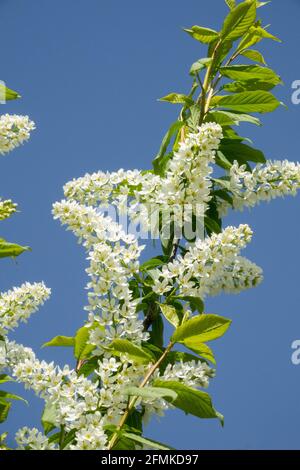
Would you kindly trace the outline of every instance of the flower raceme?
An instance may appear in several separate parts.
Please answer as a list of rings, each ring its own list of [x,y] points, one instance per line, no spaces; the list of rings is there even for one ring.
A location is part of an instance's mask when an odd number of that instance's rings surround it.
[[[28,116],[12,115],[6,114],[0,116],[0,154],[4,155],[9,152],[16,148],[28,140],[30,136],[31,131],[35,130],[35,125],[33,121],[30,120]]]
[[[137,171],[121,171],[110,174],[99,173],[74,180],[64,186],[67,199],[53,204],[53,216],[74,233],[87,252],[89,281],[87,285],[88,295],[88,319],[89,341],[93,357],[97,360],[92,381],[67,366],[63,368],[38,360],[31,349],[7,340],[0,356],[1,369],[9,371],[14,378],[44,400],[47,408],[54,410],[54,426],[75,435],[68,447],[73,450],[110,448],[107,427],[117,425],[128,408],[127,387],[139,387],[143,379],[150,371],[153,364],[137,364],[127,353],[117,357],[110,346],[115,339],[128,340],[138,347],[148,341],[149,337],[139,313],[140,296],[133,296],[131,280],[140,276],[140,256],[143,248],[132,234],[126,233],[122,226],[103,213],[103,204],[123,205],[125,195],[131,197],[131,217],[136,217],[138,205],[150,201],[159,206],[166,204],[174,207],[187,203],[201,203],[205,214],[212,196],[214,159],[222,134],[220,125],[208,123],[199,128],[197,133],[186,135],[169,163],[164,177]],[[262,270],[239,253],[251,241],[252,232],[247,224],[236,227],[227,227],[221,232],[188,244],[184,253],[148,273],[153,296],[168,298],[169,294],[192,298],[200,298],[225,292],[237,292],[258,285],[262,279]],[[234,163],[230,172],[230,182],[235,208],[242,199],[245,205],[249,204],[255,189],[258,199],[263,199],[268,189],[270,197],[293,192],[298,182],[298,166],[284,162],[260,167],[252,173]],[[22,321],[26,321],[49,296],[50,292],[42,283],[26,284],[0,295],[0,335],[5,336]],[[148,386],[155,385],[155,379],[169,383],[177,381],[195,389],[206,388],[215,371],[199,358],[167,364],[163,371],[155,370],[148,380]],[[38,430],[24,427],[17,432],[16,439],[19,449],[55,449],[60,448]],[[135,404],[136,412],[142,410],[145,423],[152,414],[162,415],[171,404],[163,398],[145,396],[138,399]],[[145,213],[144,223],[149,224],[149,213]],[[187,315],[193,315],[190,309],[184,309]]]

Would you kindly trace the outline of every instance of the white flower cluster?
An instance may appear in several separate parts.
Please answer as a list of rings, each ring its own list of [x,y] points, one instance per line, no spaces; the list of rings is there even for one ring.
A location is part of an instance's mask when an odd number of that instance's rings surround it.
[[[120,170],[114,173],[107,173],[99,172],[76,179],[66,184],[64,188],[65,195],[67,199],[95,206],[99,204],[104,205],[109,203],[116,206],[123,213],[126,207],[131,220],[137,223],[141,223],[144,228],[153,230],[153,220],[157,219],[157,212],[167,208],[176,225],[183,226],[186,217],[190,217],[190,212],[186,216],[182,211],[183,205],[189,206],[195,211],[197,205],[197,211],[203,215],[206,209],[206,204],[210,199],[212,165],[215,158],[215,151],[218,147],[222,136],[222,128],[216,123],[207,123],[198,128],[198,132],[188,134],[184,141],[179,143],[179,147],[168,164],[165,176],[161,177],[150,172],[130,171]]]
[[[29,139],[31,131],[35,129],[35,125],[33,121],[30,120],[28,116],[12,115],[7,114],[0,116],[0,154],[5,154],[11,151],[22,144]]]
[[[256,287],[263,281],[263,272],[261,268],[254,263],[243,257],[237,256],[231,265],[225,266],[223,271],[218,278],[214,278],[210,285],[208,286],[209,290],[208,295],[212,296],[217,295],[222,292],[229,293],[240,293],[241,291]]]
[[[9,330],[12,330],[17,327],[20,322],[26,322],[30,315],[38,310],[39,306],[43,305],[45,301],[49,298],[51,291],[42,283],[37,283],[31,284],[26,282],[19,287],[15,287],[7,292],[0,294],[0,335],[6,335]]]
[[[210,291],[214,282],[219,280],[227,270],[235,262],[240,250],[244,248],[250,241],[252,237],[252,231],[248,225],[241,225],[237,228],[229,226],[219,234],[214,234],[210,237],[203,240],[197,240],[195,244],[189,248],[185,256],[179,256],[173,261],[164,266],[162,270],[152,270],[151,274],[154,282],[153,291],[160,295],[166,294],[176,285],[180,295],[198,297],[204,298]]]
[[[18,450],[55,450],[56,447],[55,444],[51,444],[46,436],[40,432],[35,428],[31,429],[27,427],[24,427],[17,431],[15,438],[18,445]]]
[[[285,161],[267,161],[265,165],[260,164],[256,165],[252,172],[247,171],[246,166],[240,165],[235,161],[229,172],[230,182],[229,180],[231,190],[233,193],[233,208],[241,210],[245,207],[252,207],[258,204],[262,201],[269,201],[277,197],[283,197],[287,195],[295,196],[300,187],[300,163]],[[220,210],[220,214],[226,214],[230,206],[226,203],[221,203]]]
[[[210,378],[214,377],[215,373],[214,369],[210,368],[205,362],[198,361],[197,363],[195,360],[184,362],[181,360],[180,362],[173,364],[175,365],[168,364],[163,374],[159,379],[166,381],[178,381],[182,382],[186,385],[197,388],[197,387],[206,388],[208,387]]]
[[[134,300],[129,285],[129,281],[133,274],[139,270],[138,260],[142,249],[132,235],[126,235],[121,226],[102,214],[94,208],[81,205],[73,201],[63,201],[53,205],[54,218],[59,218],[62,224],[67,224],[68,228],[73,231],[88,251],[88,258],[90,262],[87,272],[91,278],[87,286],[89,303],[86,309],[89,313],[89,325],[99,325],[91,330],[90,342],[99,347],[102,354],[101,347],[110,344],[114,338],[127,338],[138,343],[149,336],[143,332],[143,322],[137,317],[136,309],[139,299]]]
[[[17,208],[17,204],[12,202],[12,200],[1,200],[0,198],[0,221],[8,218],[14,213],[16,212]]]
[[[62,369],[52,363],[48,363],[37,359],[32,349],[17,344],[8,340],[5,344],[6,358],[6,362],[5,366],[17,381],[22,383],[26,388],[34,391],[36,395],[44,399],[47,406],[52,408],[55,416],[55,423],[58,427],[63,426],[66,432],[76,429],[79,434],[78,441],[76,445],[80,447],[85,430],[91,426],[97,427],[97,442],[98,448],[103,449],[107,439],[102,426],[102,416],[97,412],[100,402],[100,398],[97,392],[98,387],[98,383],[93,383],[82,375],[78,375],[75,371],[66,366]],[[89,413],[95,414],[93,419]]]

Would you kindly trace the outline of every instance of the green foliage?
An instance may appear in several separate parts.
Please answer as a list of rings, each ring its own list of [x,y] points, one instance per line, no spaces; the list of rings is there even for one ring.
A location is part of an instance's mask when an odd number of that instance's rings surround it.
[[[8,242],[4,239],[0,239],[0,258],[8,257],[12,257],[14,258],[18,256],[24,252],[30,250],[30,248],[28,247],[21,246],[17,244]]]
[[[8,101],[20,98],[21,97],[19,93],[15,91],[10,89],[1,83],[0,84],[0,99],[4,101]]]
[[[193,38],[198,41],[205,44],[208,44],[215,40],[219,38],[219,33],[213,29],[201,27],[196,25],[189,29],[184,29],[184,31],[188,33]]]
[[[173,401],[177,398],[177,393],[173,390],[165,388],[153,387],[144,387],[144,388],[129,386],[131,387],[125,387],[123,390],[124,393],[129,395],[130,396],[136,396],[148,399],[165,398],[167,398]]]
[[[182,410],[187,414],[191,414],[197,417],[204,419],[218,418],[223,426],[223,416],[218,413],[214,408],[210,397],[207,393],[202,391],[196,390],[181,383],[174,381],[170,381],[156,380],[154,383],[155,386],[162,388],[167,388],[176,392],[177,397],[173,402],[167,397],[164,398],[178,408]]]
[[[175,343],[178,342],[182,342],[188,338],[193,337],[197,337],[200,343],[210,341],[218,338],[224,335],[231,323],[231,320],[217,315],[211,314],[201,314],[203,315],[198,315],[192,318],[181,325],[176,329],[171,338],[171,341]]]
[[[125,354],[134,362],[141,364],[146,364],[153,361],[153,355],[146,351],[141,347],[134,344],[128,340],[122,339],[116,339],[111,343],[110,348],[112,352],[119,356],[121,354]]]
[[[53,338],[48,342],[44,343],[42,347],[73,347],[75,344],[75,338],[71,337],[63,336],[57,336]]]

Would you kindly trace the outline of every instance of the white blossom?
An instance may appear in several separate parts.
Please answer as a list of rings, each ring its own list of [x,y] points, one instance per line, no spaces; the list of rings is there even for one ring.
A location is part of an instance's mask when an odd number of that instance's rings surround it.
[[[15,287],[7,292],[0,294],[0,334],[5,335],[8,331],[16,328],[20,322],[26,322],[32,313],[36,312],[41,305],[49,298],[51,291],[42,283],[37,283],[31,284],[27,282],[19,287]]]
[[[11,151],[22,144],[29,139],[31,131],[35,129],[35,125],[33,121],[30,120],[28,116],[24,116],[14,115],[5,114],[5,115],[0,116],[0,154],[5,154]]]

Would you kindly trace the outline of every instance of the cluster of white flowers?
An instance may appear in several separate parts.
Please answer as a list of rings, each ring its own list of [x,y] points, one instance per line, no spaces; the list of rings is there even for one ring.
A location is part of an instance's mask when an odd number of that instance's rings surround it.
[[[225,266],[223,272],[221,272],[219,278],[213,278],[212,282],[208,286],[209,291],[208,295],[212,296],[217,295],[222,292],[229,293],[239,293],[242,291],[258,286],[263,280],[263,272],[261,268],[246,258],[239,256],[237,256],[234,260],[231,265]]]
[[[179,143],[179,147],[168,163],[165,176],[161,177],[150,172],[132,171],[119,170],[118,172],[110,173],[99,172],[76,179],[66,184],[64,188],[64,192],[67,199],[94,206],[110,204],[117,206],[121,214],[126,208],[132,221],[142,224],[143,228],[147,229],[151,228],[153,234],[158,227],[157,220],[159,211],[169,209],[168,224],[171,216],[178,226],[182,226],[191,215],[189,210],[187,214],[183,213],[182,209],[184,205],[203,215],[207,207],[207,203],[211,198],[210,194],[212,166],[215,158],[215,152],[219,145],[222,135],[222,128],[216,123],[207,123],[198,128],[198,132],[188,134],[184,141]]]
[[[92,425],[89,413],[95,413],[99,407],[100,399],[98,392],[98,384],[92,382],[82,375],[78,375],[75,370],[71,369],[67,366],[62,369],[52,363],[38,360],[31,348],[27,348],[12,341],[6,341],[5,346],[5,367],[16,380],[45,400],[46,406],[51,407],[55,416],[54,423],[58,427],[63,426],[66,432],[76,429],[82,439],[82,434],[86,428]],[[97,415],[97,423],[93,425],[98,427],[98,440],[99,448],[104,448],[107,439],[102,426],[102,417]],[[100,434],[102,436],[101,447],[99,443]]]
[[[12,115],[7,114],[0,116],[0,154],[5,154],[11,151],[22,144],[29,139],[31,131],[35,129],[35,125],[33,121],[30,120],[28,116]]]
[[[250,242],[252,235],[252,231],[248,225],[240,225],[238,228],[228,227],[219,234],[214,234],[210,237],[203,240],[197,240],[195,244],[189,248],[187,252],[183,257],[179,256],[173,261],[164,266],[162,270],[157,269],[150,272],[154,282],[153,291],[160,295],[168,293],[176,285],[180,295],[199,297],[204,298],[210,291],[214,282],[222,278],[225,271],[235,263],[240,251]]]
[[[56,447],[55,444],[51,444],[46,436],[40,432],[35,428],[31,429],[27,427],[23,427],[17,431],[15,438],[18,445],[18,450],[55,450]]]
[[[17,209],[17,205],[15,202],[14,204],[12,200],[1,200],[1,197],[0,200],[0,221],[10,217],[13,213],[15,213]]]
[[[245,164],[240,166],[236,161],[229,170],[230,184],[230,188],[233,194],[233,208],[241,210],[245,207],[252,207],[258,204],[262,201],[269,201],[277,197],[282,197],[288,195],[295,196],[300,187],[300,163],[291,162],[285,160],[281,161],[267,161],[265,165],[259,164],[255,166],[252,172],[247,171]],[[220,212],[222,215],[226,214],[230,206],[227,202],[220,205]]]
[[[51,291],[42,283],[37,283],[31,284],[27,282],[19,287],[15,287],[7,292],[0,294],[0,335],[6,335],[9,330],[12,330],[17,327],[20,322],[26,322],[30,315],[38,310],[39,306],[43,305],[45,301],[49,298]]]
[[[138,260],[143,247],[139,247],[135,238],[131,235],[126,235],[121,226],[102,214],[94,208],[81,205],[73,201],[63,201],[53,205],[53,216],[60,219],[61,223],[67,224],[68,228],[73,231],[88,251],[88,258],[90,264],[86,271],[90,277],[90,281],[87,285],[89,304],[86,309],[89,313],[89,325],[97,324],[98,328],[92,328],[90,342],[101,349],[99,353],[103,353],[102,347],[109,344],[116,338],[127,338],[138,343],[148,338],[148,333],[144,333],[142,320],[137,317],[136,310],[139,299],[133,299],[129,285],[129,281],[133,274],[139,270]]]
[[[165,381],[178,381],[182,382],[186,385],[193,387],[198,387],[207,388],[209,384],[209,379],[215,376],[215,371],[204,362],[198,361],[197,363],[195,360],[184,362],[181,360],[180,362],[173,364],[175,365],[168,364],[163,375],[159,378]]]

